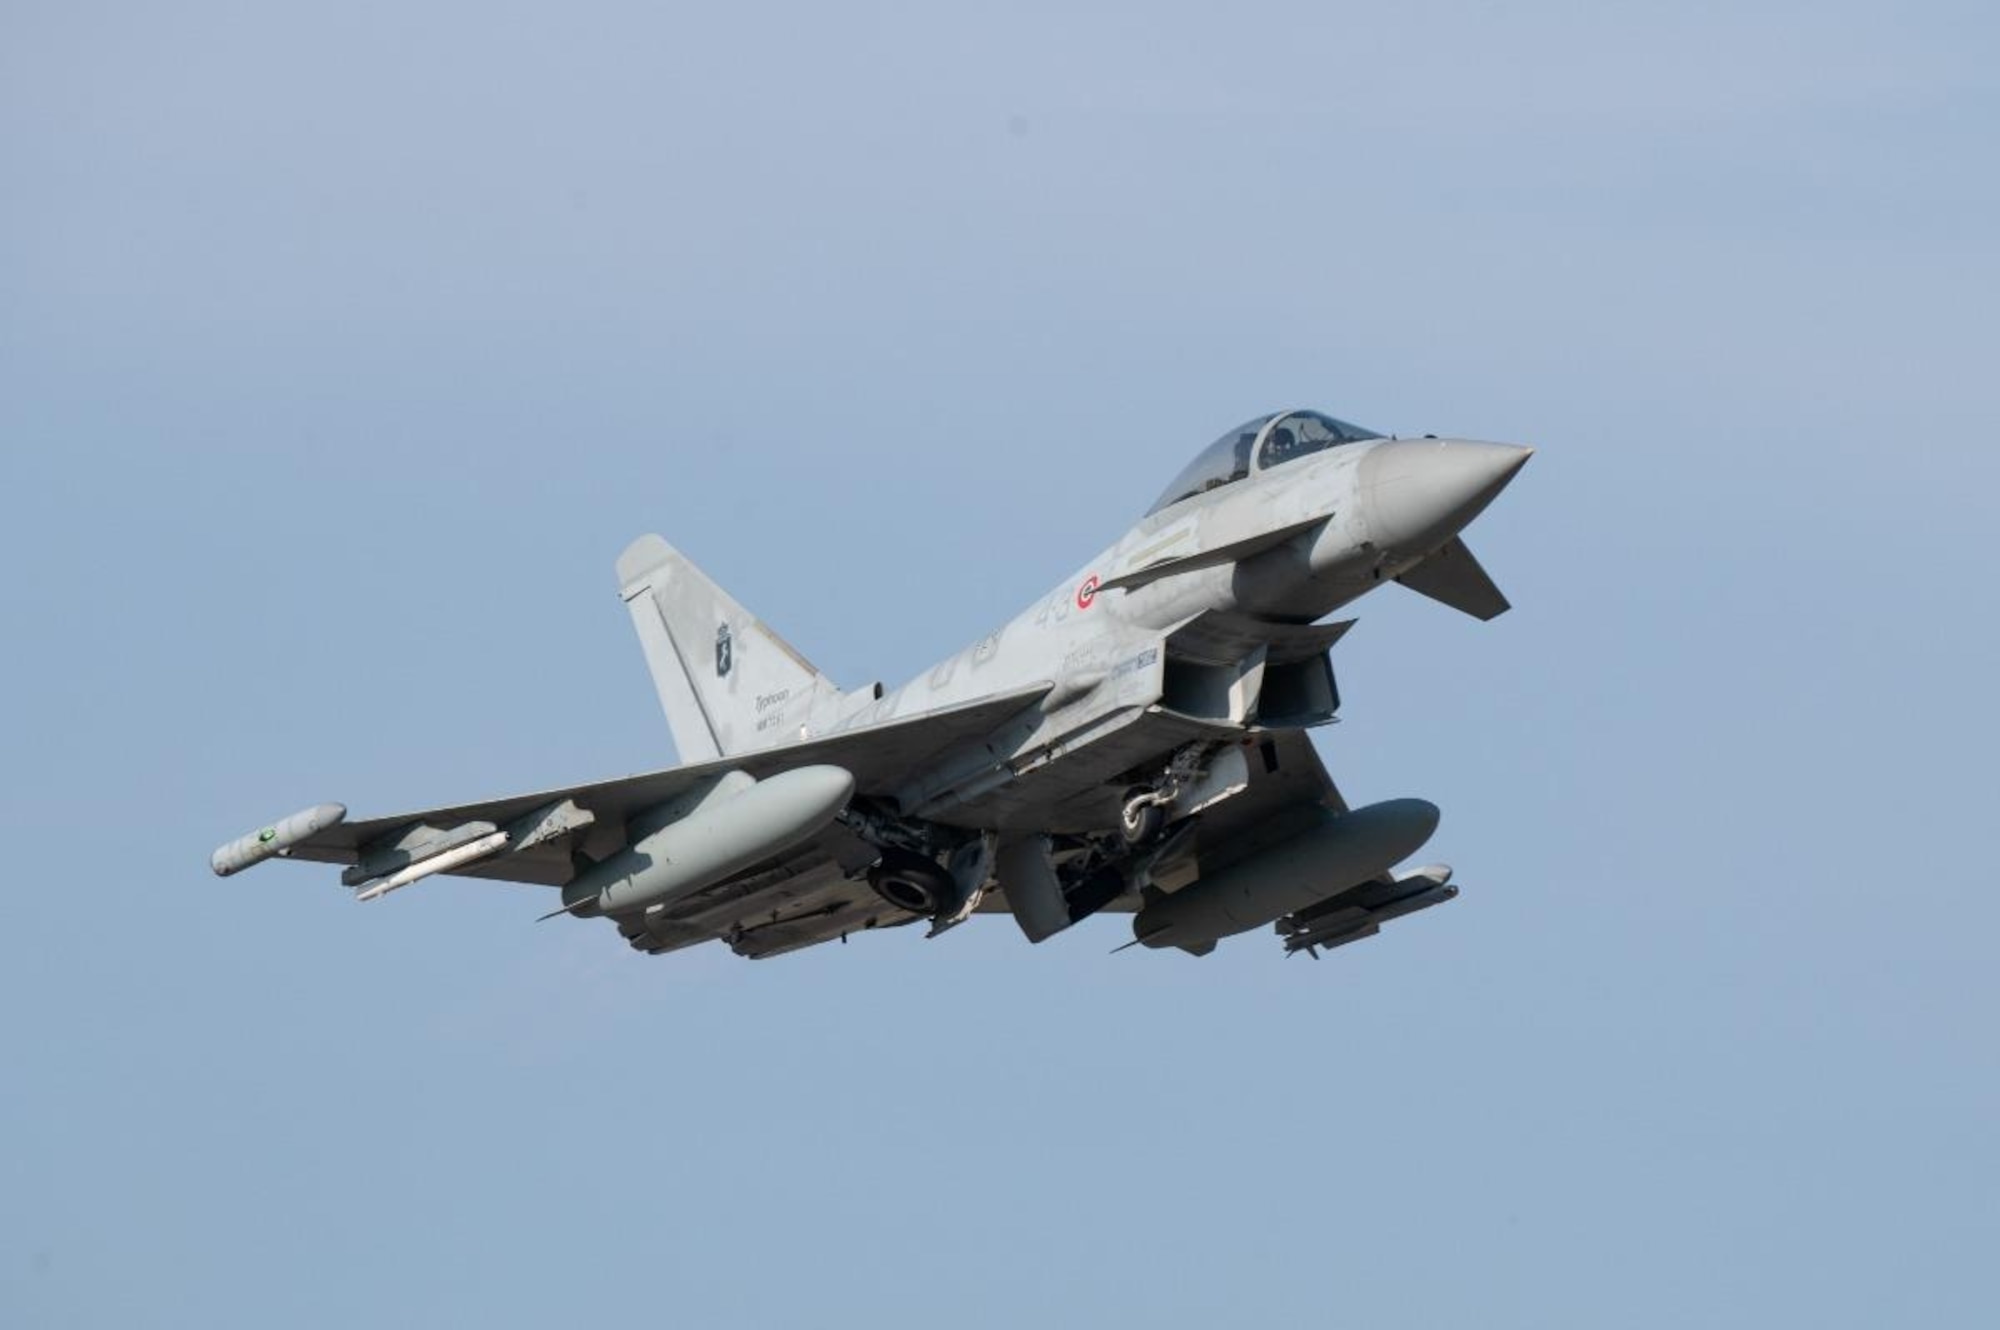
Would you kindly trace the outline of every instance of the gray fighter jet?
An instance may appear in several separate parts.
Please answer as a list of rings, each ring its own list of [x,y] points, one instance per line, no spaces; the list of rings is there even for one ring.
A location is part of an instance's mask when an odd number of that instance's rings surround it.
[[[554,915],[608,919],[634,948],[656,955],[719,938],[742,957],[768,957],[859,933],[927,920],[933,937],[981,912],[1007,911],[1033,943],[1102,910],[1133,913],[1133,943],[1206,955],[1222,937],[1274,924],[1286,953],[1327,949],[1375,935],[1382,922],[1453,898],[1447,866],[1394,870],[1431,837],[1439,810],[1418,798],[1348,808],[1304,733],[1335,718],[1339,698],[1330,652],[1352,623],[1323,618],[1389,580],[1483,620],[1509,606],[1458,535],[1519,471],[1530,448],[1452,439],[1392,439],[1310,410],[1248,421],[1205,448],[1126,534],[1007,624],[899,688],[840,689],[659,536],[641,536],[617,560],[617,576],[684,766],[592,784],[355,822],[338,803],[309,808],[219,848],[210,865],[225,876],[274,856],[347,865],[341,880],[366,902],[438,873],[538,884],[561,893]]]

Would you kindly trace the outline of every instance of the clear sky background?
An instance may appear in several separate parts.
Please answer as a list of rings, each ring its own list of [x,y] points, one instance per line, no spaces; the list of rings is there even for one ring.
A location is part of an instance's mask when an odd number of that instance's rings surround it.
[[[1985,3],[831,6],[10,3],[0,7],[0,783],[11,892],[0,928],[0,1322],[9,1326],[704,1325],[1992,1326],[2000,1315],[1994,699],[2000,29]],[[1201,959],[1111,951],[1129,924],[1103,917],[1036,948],[998,919],[926,943],[912,930],[753,965],[714,948],[649,960],[597,923],[543,922],[534,890],[440,880],[358,908],[328,869],[280,864],[218,882],[207,852],[272,815],[335,798],[364,816],[641,770],[674,760],[610,567],[633,534],[664,532],[845,685],[906,679],[1003,620],[1114,538],[1197,448],[1240,418],[1310,404],[1379,428],[1533,442],[1541,452],[1470,537],[1518,608],[1487,626],[1388,587],[1338,649],[1346,716],[1320,746],[1350,797],[1429,796],[1465,895],[1315,966],[1258,932]]]

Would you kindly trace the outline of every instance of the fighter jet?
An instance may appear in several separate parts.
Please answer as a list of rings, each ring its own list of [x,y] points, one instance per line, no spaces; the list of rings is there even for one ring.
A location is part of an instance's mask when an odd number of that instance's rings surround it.
[[[1005,912],[1038,943],[1101,911],[1131,913],[1134,945],[1208,955],[1221,938],[1273,925],[1284,952],[1313,954],[1375,935],[1383,922],[1454,898],[1448,866],[1395,870],[1433,835],[1438,808],[1414,797],[1349,808],[1305,733],[1334,720],[1340,703],[1331,652],[1353,623],[1327,616],[1390,581],[1485,621],[1509,604],[1459,537],[1532,455],[1528,447],[1436,437],[1389,438],[1310,409],[1265,415],[1229,431],[1200,453],[1125,534],[1003,626],[898,688],[841,689],[660,536],[640,536],[619,557],[615,572],[683,765],[597,783],[356,821],[334,802],[286,817],[217,849],[210,866],[223,877],[273,857],[346,865],[340,880],[369,902],[440,873],[534,884],[550,890],[548,918],[607,920],[634,949],[656,955],[715,940],[753,959],[921,921],[932,938],[978,914]]]

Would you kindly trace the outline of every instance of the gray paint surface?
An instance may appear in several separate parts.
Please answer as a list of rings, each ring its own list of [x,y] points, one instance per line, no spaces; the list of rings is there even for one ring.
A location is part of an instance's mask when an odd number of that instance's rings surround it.
[[[1279,736],[1335,720],[1339,697],[1330,653],[1352,622],[1311,623],[1397,578],[1476,617],[1491,618],[1507,606],[1458,536],[1522,468],[1532,449],[1474,441],[1388,439],[1311,412],[1276,412],[1217,441],[1145,518],[1012,620],[899,687],[844,692],[684,555],[655,534],[635,539],[617,560],[616,577],[685,767],[620,781],[302,831],[285,839],[283,854],[353,864],[344,880],[371,901],[432,871],[563,885],[562,912],[612,918],[631,945],[657,954],[720,938],[743,956],[770,957],[930,913],[934,938],[977,911],[1012,910],[1029,941],[1040,941],[1101,909],[1140,913],[1139,939],[1206,955],[1216,940],[1374,883],[1425,834],[1381,862],[1351,851],[1390,804],[1357,816],[1348,839],[1304,837],[1308,809],[1346,812],[1316,754]],[[937,870],[937,894],[880,889],[872,869],[899,854]],[[1270,863],[1237,867],[1229,906],[1201,878],[1257,854]],[[579,810],[566,833],[546,830],[553,808]],[[241,841],[216,853],[233,865],[246,855]],[[516,819],[538,834],[494,833]]]
[[[879,8],[57,5],[8,6],[0,115],[0,480],[9,911],[0,939],[2,1324],[59,1327],[620,1323],[1202,1326],[1317,1320],[1384,1326],[1984,1326],[2000,1090],[1988,1048],[2000,899],[1975,862],[1991,796],[1991,409],[1994,9],[1956,3]],[[844,686],[902,678],[980,635],[1122,526],[1217,425],[1296,399],[1390,429],[1482,432],[1544,445],[1528,473],[1468,535],[1517,608],[1486,626],[1396,589],[1368,597],[1340,654],[1344,722],[1309,736],[1356,804],[1415,792],[1446,810],[1426,858],[1457,861],[1465,896],[1318,966],[1245,936],[1200,962],[1132,950],[1123,916],[1028,947],[1003,919],[920,943],[918,926],[756,967],[706,946],[663,965],[612,944],[603,925],[531,924],[556,889],[443,879],[352,909],[328,867],[273,866],[220,882],[201,859],[212,843],[330,795],[371,814],[656,768],[676,760],[605,569],[630,534],[662,530]],[[1045,1233],[1052,1214],[1113,1248],[1003,1272],[996,1235]],[[579,1105],[693,1144],[676,1153],[580,1140]],[[926,1254],[849,1291],[915,1223]],[[1298,1161],[1350,1140],[1384,1142],[1317,1176]]]

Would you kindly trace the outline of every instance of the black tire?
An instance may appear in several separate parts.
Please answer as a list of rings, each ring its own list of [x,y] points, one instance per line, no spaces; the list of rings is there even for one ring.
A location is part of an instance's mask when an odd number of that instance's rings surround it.
[[[1166,825],[1167,811],[1165,805],[1155,802],[1135,803],[1136,799],[1151,792],[1143,789],[1128,790],[1121,812],[1120,829],[1124,840],[1130,846],[1136,847],[1144,845],[1157,838]]]
[[[868,871],[870,887],[890,905],[915,915],[932,916],[954,895],[954,884],[950,873],[928,857],[911,851],[892,847],[884,850],[881,861]]]

